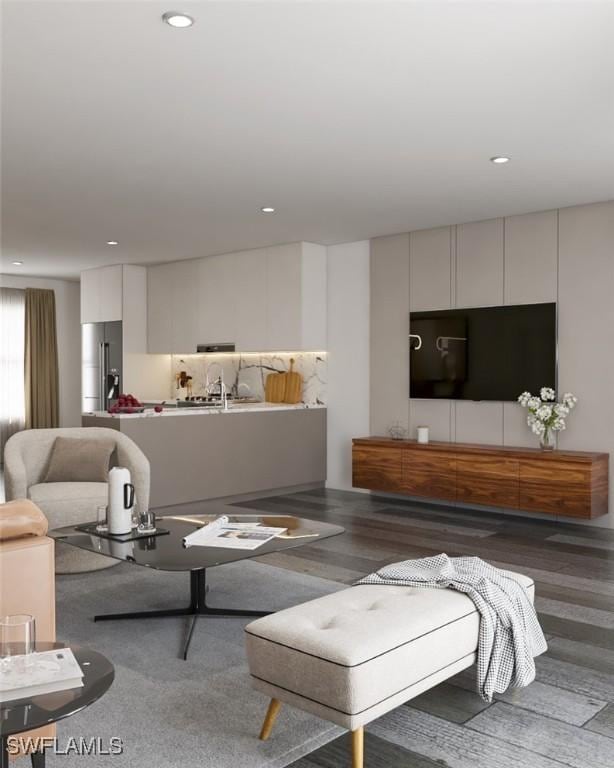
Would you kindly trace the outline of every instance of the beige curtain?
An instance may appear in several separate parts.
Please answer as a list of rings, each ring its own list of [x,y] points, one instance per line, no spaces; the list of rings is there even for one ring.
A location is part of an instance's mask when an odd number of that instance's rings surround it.
[[[55,300],[55,295],[53,290],[27,288],[25,306],[25,388],[26,428],[42,428],[57,427],[59,423],[59,380],[57,346]]]

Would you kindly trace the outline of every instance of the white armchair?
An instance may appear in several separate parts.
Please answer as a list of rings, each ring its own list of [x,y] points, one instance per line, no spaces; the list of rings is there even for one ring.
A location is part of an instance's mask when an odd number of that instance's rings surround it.
[[[99,441],[113,442],[115,447],[110,464],[129,468],[135,489],[137,510],[148,509],[150,488],[150,468],[149,461],[141,450],[130,438],[114,429],[92,427],[82,428],[39,429],[27,430],[14,434],[5,445],[4,460],[6,495],[7,501],[19,498],[29,498],[39,506],[49,521],[49,527],[54,528],[87,522],[96,519],[96,507],[108,502],[108,485],[104,482],[64,482],[44,483],[51,452],[56,437],[68,437]],[[112,559],[86,552],[57,541],[56,546],[56,573],[73,573],[107,568],[117,563]]]

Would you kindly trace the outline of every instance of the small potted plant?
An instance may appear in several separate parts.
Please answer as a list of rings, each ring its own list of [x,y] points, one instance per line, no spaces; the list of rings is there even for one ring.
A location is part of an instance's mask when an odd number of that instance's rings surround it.
[[[564,430],[566,426],[566,419],[570,412],[575,406],[578,400],[572,393],[565,393],[561,401],[556,401],[556,396],[554,390],[548,387],[542,387],[539,396],[534,396],[529,392],[523,392],[518,398],[519,404],[528,410],[527,423],[534,434],[540,438],[540,445],[543,450],[553,450],[555,446],[555,433]]]

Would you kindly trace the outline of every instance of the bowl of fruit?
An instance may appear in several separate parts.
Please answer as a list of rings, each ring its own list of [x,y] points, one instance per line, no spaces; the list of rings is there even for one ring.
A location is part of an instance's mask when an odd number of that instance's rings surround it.
[[[143,404],[135,397],[131,394],[120,394],[120,395],[116,402],[109,406],[107,410],[108,414],[129,414],[142,413],[145,409]]]

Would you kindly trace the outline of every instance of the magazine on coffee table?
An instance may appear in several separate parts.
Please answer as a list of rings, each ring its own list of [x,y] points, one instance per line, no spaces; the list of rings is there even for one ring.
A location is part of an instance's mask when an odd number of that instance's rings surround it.
[[[281,528],[264,526],[257,522],[241,523],[230,523],[228,516],[222,516],[205,525],[182,539],[184,547],[197,546],[217,547],[235,549],[255,550],[277,536],[286,532],[287,528]]]

